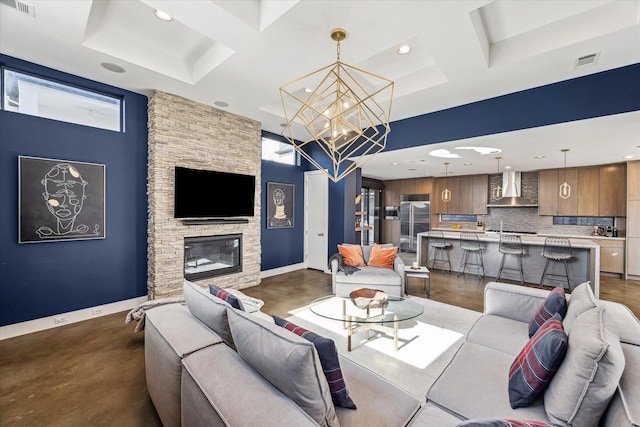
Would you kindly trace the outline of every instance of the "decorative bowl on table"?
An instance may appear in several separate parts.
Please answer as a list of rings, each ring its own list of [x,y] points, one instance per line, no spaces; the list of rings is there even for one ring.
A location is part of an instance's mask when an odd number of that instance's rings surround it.
[[[379,290],[367,288],[359,288],[352,291],[349,296],[354,304],[360,309],[375,308],[382,308],[388,306],[388,294]]]

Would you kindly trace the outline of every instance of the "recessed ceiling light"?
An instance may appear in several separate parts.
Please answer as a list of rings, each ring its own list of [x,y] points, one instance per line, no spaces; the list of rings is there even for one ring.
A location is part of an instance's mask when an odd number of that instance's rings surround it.
[[[280,127],[284,127],[283,128],[287,126],[287,123],[282,123],[281,122]]]
[[[310,93],[314,90],[312,89],[307,87],[306,89],[305,87],[305,91],[306,93]]]
[[[390,164],[394,166],[398,165],[398,162],[394,162],[392,163]]]
[[[117,73],[124,73],[126,70],[122,67],[119,65],[112,63],[106,62],[104,62],[100,64],[103,68],[109,71]]]
[[[408,54],[411,50],[411,46],[407,45],[403,45],[399,47],[397,51],[400,55]]]
[[[215,105],[219,107],[220,107],[224,108],[229,106],[229,104],[225,102],[221,101],[215,101],[214,104]]]
[[[534,159],[543,159],[547,156],[541,155],[536,155],[538,156],[534,156]]]
[[[632,159],[636,156],[632,155],[628,155],[624,156],[624,159]]]
[[[509,166],[506,166],[503,168],[507,169],[511,169],[513,167]]]
[[[473,164],[471,163],[464,163],[464,166],[470,166]]]
[[[415,171],[418,169],[413,168],[409,168],[408,171]]]
[[[172,20],[172,17],[167,13],[157,9],[155,10],[155,14],[159,19],[167,22]]]

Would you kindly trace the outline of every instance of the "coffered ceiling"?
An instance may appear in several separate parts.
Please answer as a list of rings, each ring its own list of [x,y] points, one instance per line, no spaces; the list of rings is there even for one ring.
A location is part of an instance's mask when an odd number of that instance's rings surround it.
[[[8,55],[143,94],[161,90],[260,121],[264,130],[279,134],[285,121],[278,87],[336,61],[336,45],[329,37],[332,27],[346,28],[348,35],[341,45],[341,61],[394,80],[395,86],[391,121],[398,120],[640,62],[640,0],[453,1],[279,0],[64,0],[0,0],[0,52]],[[521,171],[562,166],[561,148],[570,148],[567,165],[597,164],[623,161],[626,154],[640,158],[640,117],[637,112],[614,116],[381,153],[365,164],[363,175],[384,179],[444,174],[443,159],[427,154],[438,147],[461,156],[450,159],[452,175],[497,171],[495,154],[481,155],[474,150],[457,150],[468,145],[501,148],[502,166],[510,165]],[[166,23],[154,15],[157,8],[174,18]],[[399,56],[396,49],[405,44],[411,46],[411,53]],[[577,66],[578,59],[593,55],[593,63]],[[106,68],[122,67],[124,72],[111,72]]]

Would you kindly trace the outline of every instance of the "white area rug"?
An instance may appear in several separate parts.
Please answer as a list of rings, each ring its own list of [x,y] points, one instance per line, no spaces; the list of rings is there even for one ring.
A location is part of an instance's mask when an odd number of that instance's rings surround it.
[[[424,314],[414,319],[399,323],[398,351],[394,349],[393,336],[370,331],[370,338],[366,341],[365,332],[359,332],[352,337],[352,352],[347,352],[347,333],[342,322],[324,318],[314,314],[306,306],[291,311],[287,320],[307,329],[334,340],[341,355],[372,370],[410,393],[423,402],[428,389],[453,356],[463,341],[464,336],[476,320],[480,317],[481,313],[417,297],[409,298],[424,306]]]

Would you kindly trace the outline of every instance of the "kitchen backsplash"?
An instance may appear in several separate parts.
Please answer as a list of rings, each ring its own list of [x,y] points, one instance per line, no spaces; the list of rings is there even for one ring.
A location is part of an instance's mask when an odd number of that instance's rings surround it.
[[[486,230],[500,231],[500,223],[502,220],[502,230],[515,232],[547,234],[591,236],[593,231],[593,226],[559,225],[553,225],[553,216],[538,216],[538,207],[524,207],[520,208],[489,208],[489,215],[477,215],[478,222],[482,222]],[[615,226],[619,231],[619,237],[625,237],[626,221],[625,217],[615,217]],[[477,229],[476,223],[468,223],[460,222],[461,229]],[[455,223],[449,222],[438,222],[436,226],[448,228]]]

